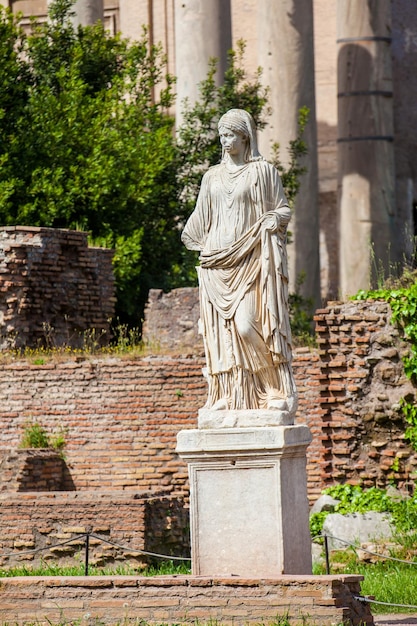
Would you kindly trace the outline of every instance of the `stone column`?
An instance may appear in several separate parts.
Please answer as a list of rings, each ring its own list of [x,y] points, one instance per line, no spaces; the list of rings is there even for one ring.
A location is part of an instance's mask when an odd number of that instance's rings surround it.
[[[231,31],[230,0],[175,0],[175,36],[177,107],[176,118],[178,127],[181,123],[183,101],[186,97],[192,105],[199,97],[198,85],[207,75],[209,59],[213,57],[218,58],[218,66],[217,81],[221,84],[227,63],[227,52],[232,46]]]
[[[300,190],[295,203],[293,219],[290,226],[294,243],[289,246],[290,278],[293,291],[296,280],[301,274],[305,274],[305,280],[300,290],[303,295],[313,298],[316,305],[320,303],[319,222],[318,199],[317,144],[315,102],[314,71],[313,13],[311,0],[260,0],[258,4],[258,22],[259,64],[263,69],[263,81],[270,89],[269,101],[272,108],[272,114],[267,128],[260,134],[259,141],[262,153],[269,159],[272,144],[279,141],[281,160],[285,166],[289,160],[288,148],[289,142],[296,137],[298,112],[300,107],[307,106],[310,110],[309,122],[304,137],[308,146],[308,154],[304,162],[308,172],[302,176]]]
[[[394,196],[395,181],[394,173],[392,84],[391,61],[391,0],[338,0],[338,182],[340,225],[340,288],[342,296],[351,295],[359,289],[367,289],[384,272],[389,271],[389,264],[397,259],[397,252],[393,245],[396,239],[394,224],[396,210]]]
[[[75,16],[73,19],[74,26],[80,25],[85,26],[92,25],[100,20],[103,21],[104,17],[104,13],[103,0],[76,0],[73,9],[75,12]]]

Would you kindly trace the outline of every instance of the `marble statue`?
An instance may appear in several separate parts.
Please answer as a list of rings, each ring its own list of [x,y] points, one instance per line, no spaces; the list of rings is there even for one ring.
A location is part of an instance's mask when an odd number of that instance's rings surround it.
[[[222,154],[221,162],[207,171],[203,178],[196,206],[182,232],[182,240],[187,248],[200,251],[200,264],[197,268],[200,292],[200,319],[207,363],[208,397],[205,408],[214,411],[256,410],[281,412],[293,417],[297,403],[297,395],[291,365],[291,336],[288,307],[288,281],[286,243],[286,233],[291,214],[277,169],[260,155],[257,148],[256,129],[252,116],[244,110],[232,109],[222,116],[218,125]]]

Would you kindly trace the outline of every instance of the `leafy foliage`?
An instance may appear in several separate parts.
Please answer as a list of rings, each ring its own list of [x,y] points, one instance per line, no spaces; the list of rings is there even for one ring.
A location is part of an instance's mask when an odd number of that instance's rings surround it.
[[[162,287],[175,253],[176,227],[175,176],[175,149],[173,135],[173,119],[166,114],[173,100],[171,89],[173,79],[165,73],[164,59],[158,46],[149,47],[146,32],[140,42],[133,43],[108,35],[101,24],[75,30],[70,19],[72,0],[57,0],[50,6],[48,22],[34,27],[34,33],[26,38],[5,10],[0,13],[0,49],[8,52],[7,65],[1,75],[0,93],[3,100],[0,133],[3,139],[0,150],[0,220],[5,224],[20,224],[88,230],[93,238],[116,248],[116,268],[119,309],[126,316],[134,316],[150,285]],[[164,82],[156,102],[153,89]],[[25,55],[12,54],[14,42]]]
[[[409,425],[406,429],[404,434],[406,439],[408,440],[415,450],[417,450],[417,405],[413,402],[408,402],[404,397],[400,403],[401,408],[403,414],[406,421]]]
[[[230,108],[243,108],[251,112],[259,128],[266,126],[268,90],[261,86],[261,69],[250,81],[243,67],[244,43],[238,42],[236,51],[230,51],[228,68],[221,86],[216,85],[217,63],[212,59],[207,77],[201,84],[199,101],[192,106],[184,102],[183,124],[174,135],[174,122],[168,111],[173,102],[173,77],[168,74],[160,47],[149,44],[146,31],[138,43],[108,34],[101,24],[75,28],[71,20],[73,0],[54,0],[48,7],[48,19],[44,24],[34,25],[32,35],[26,37],[9,11],[0,8],[0,223],[78,229],[90,232],[91,243],[115,248],[114,264],[117,287],[117,316],[119,323],[139,327],[149,287],[168,289],[196,284],[196,255],[181,244],[180,229],[194,207],[203,171],[221,158],[216,125],[221,115]],[[289,200],[294,197],[301,168],[298,161],[306,151],[301,137],[307,118],[307,110],[300,113],[299,137],[290,145],[292,160],[288,172],[277,162]]]
[[[406,533],[417,527],[417,494],[412,498],[407,498],[395,499],[389,496],[386,491],[375,487],[368,489],[364,489],[358,485],[340,484],[325,489],[322,493],[329,495],[339,501],[334,507],[334,511],[341,514],[362,513],[369,511],[385,512],[390,513],[393,524],[398,532]],[[312,515],[310,519],[310,529],[313,537],[321,533],[325,519],[330,511],[324,511]]]
[[[26,448],[33,448],[44,449],[51,448],[57,450],[62,450],[65,446],[65,432],[63,429],[59,429],[55,434],[49,434],[44,426],[37,421],[27,421],[24,426],[22,438],[19,447],[23,449]]]
[[[303,157],[307,155],[308,150],[307,145],[303,137],[304,132],[308,122],[310,110],[304,106],[299,110],[298,117],[298,130],[296,138],[290,141],[289,148],[289,164],[287,168],[284,167],[280,159],[279,151],[280,147],[278,142],[273,145],[273,162],[279,171],[283,186],[290,206],[293,206],[295,198],[299,190],[301,182],[301,176],[306,172],[306,168],[303,164]]]
[[[313,299],[304,297],[300,292],[300,288],[306,277],[301,273],[297,278],[295,288],[295,292],[289,294],[289,309],[291,328],[294,341],[294,345],[313,345],[315,340],[312,323],[313,313]]]

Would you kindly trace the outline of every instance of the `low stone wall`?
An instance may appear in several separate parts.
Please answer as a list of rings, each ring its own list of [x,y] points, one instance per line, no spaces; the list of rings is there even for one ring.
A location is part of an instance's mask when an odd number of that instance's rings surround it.
[[[47,449],[19,449],[10,451],[0,450],[0,492],[7,491],[14,491],[18,492],[31,491],[58,491],[63,490],[68,481],[65,476],[67,470],[65,461],[56,451]]]
[[[42,562],[57,562],[61,565],[75,565],[84,563],[85,551],[85,533],[90,532],[104,539],[89,538],[90,564],[99,566],[124,562],[139,565],[149,562],[149,558],[141,554],[141,550],[160,554],[188,557],[189,553],[188,512],[181,499],[161,495],[157,496],[144,493],[99,492],[69,492],[17,494],[9,492],[0,494],[0,566],[5,567],[27,564],[35,567]],[[110,545],[106,540],[119,545]]]
[[[87,233],[57,229],[16,226],[0,228],[0,349],[41,346],[55,347],[64,345],[80,348],[86,340],[107,344],[110,338],[109,320],[114,316],[115,288],[112,264],[113,251],[104,249],[88,247]]]
[[[80,625],[94,624],[98,618],[101,624],[134,623],[139,619],[154,624],[194,623],[200,621],[235,625],[267,623],[275,623],[278,616],[287,616],[293,624],[305,624],[308,617],[309,623],[327,626],[344,623],[354,626],[375,624],[367,605],[355,599],[360,593],[361,576],[283,576],[275,579],[249,580],[238,578],[204,578],[187,576],[143,578],[102,576],[104,577],[74,577],[70,578],[54,577],[7,578],[0,581],[0,620],[18,625],[35,621],[40,625],[76,620]]]

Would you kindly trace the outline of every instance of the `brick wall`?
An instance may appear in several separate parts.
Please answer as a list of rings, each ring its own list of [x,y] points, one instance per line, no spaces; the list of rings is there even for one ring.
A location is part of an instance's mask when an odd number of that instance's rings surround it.
[[[132,503],[139,492],[159,497],[163,493],[172,497],[188,498],[187,468],[175,453],[177,431],[196,427],[198,409],[206,402],[206,384],[201,373],[203,357],[159,356],[146,357],[56,358],[38,366],[26,360],[3,360],[0,376],[0,451],[13,457],[27,419],[37,419],[51,431],[61,427],[68,429],[62,485],[66,493],[52,492],[49,504],[57,507],[56,521],[71,516],[85,526],[82,510],[89,511],[87,504],[77,510],[77,497],[93,503],[95,494],[106,494],[109,502],[125,495]],[[384,487],[393,481],[405,489],[417,467],[417,457],[404,440],[405,425],[398,407],[400,397],[415,398],[415,390],[404,375],[401,358],[408,348],[390,324],[390,309],[384,302],[369,303],[333,303],[316,314],[319,349],[298,348],[294,355],[294,370],[300,396],[297,421],[307,423],[314,434],[307,460],[309,498],[314,500],[325,485],[346,481]],[[40,518],[48,519],[53,515],[42,503],[43,494],[12,494],[8,490],[2,497],[2,510],[9,500],[10,527],[4,519],[0,525],[4,530],[13,529],[24,499],[31,497],[31,512],[19,534],[32,533],[30,517],[40,505]],[[27,473],[21,486],[10,483],[13,489],[37,489],[36,475]],[[107,519],[118,519],[116,509],[106,508]],[[133,506],[130,513],[131,528],[135,528],[137,512]],[[65,508],[61,506],[60,497],[67,497]],[[150,517],[146,528],[156,526]]]
[[[199,621],[226,624],[247,624],[276,623],[278,617],[288,617],[293,624],[313,623],[322,626],[345,623],[355,626],[375,624],[368,606],[354,598],[360,594],[361,576],[284,576],[269,580],[248,580],[240,578],[207,578],[190,576],[142,578],[132,576],[70,577],[52,577],[8,578],[2,579],[0,589],[0,617],[2,621],[17,624],[34,622],[41,624],[78,622],[86,625],[98,622],[102,624],[126,623],[140,619],[153,624],[172,624],[195,623]]]
[[[399,402],[404,396],[415,402],[416,390],[405,376],[402,358],[410,348],[401,338],[397,329],[390,324],[391,311],[387,302],[362,302],[332,303],[325,309],[317,311],[316,317],[319,348],[320,386],[320,400],[322,415],[322,433],[323,455],[321,461],[321,478],[323,485],[346,481],[371,486],[385,487],[392,481],[405,489],[415,482],[409,478],[417,469],[417,456],[404,439],[406,424],[401,414]]]
[[[101,358],[53,360],[42,365],[34,365],[26,361],[5,362],[0,373],[0,449],[11,450],[18,446],[27,419],[37,420],[51,432],[62,427],[67,429],[65,455],[67,472],[64,485],[66,489],[87,490],[130,489],[148,491],[163,491],[184,494],[187,481],[187,468],[175,453],[177,431],[196,426],[198,408],[204,403],[206,385],[201,373],[202,359],[165,357],[127,358],[105,357]]]
[[[91,358],[82,361],[53,359],[44,365],[34,365],[24,361],[5,363],[0,376],[0,448],[10,451],[17,445],[27,419],[37,420],[51,431],[61,428],[67,429],[63,488],[71,490],[102,489],[137,489],[169,492],[181,495],[188,494],[187,466],[175,454],[176,436],[179,430],[196,427],[198,409],[202,407],[206,399],[206,384],[201,372],[205,359],[198,357],[187,358],[161,356],[132,359],[111,357]],[[320,369],[317,353],[308,349],[296,350],[294,368],[300,394],[299,423],[308,423],[314,435],[314,440],[309,449],[308,475],[310,496],[315,497],[320,491],[322,444],[320,437],[323,411],[318,402]]]
[[[47,449],[18,449],[9,451],[4,450],[0,450],[0,492],[7,491],[14,491],[18,492],[31,491],[60,491],[65,489],[65,482],[66,465],[64,459],[56,451]]]
[[[50,347],[66,345],[77,347],[83,344],[83,333],[95,329],[95,338],[100,337],[106,344],[109,338],[109,319],[114,315],[115,291],[112,264],[112,251],[98,248],[88,248],[86,232],[17,226],[0,228],[0,349],[45,345]]]
[[[4,362],[0,377],[0,450],[11,450],[17,446],[26,419],[37,419],[51,430],[61,427],[68,428],[64,485],[65,489],[135,489],[167,492],[182,495],[187,495],[187,468],[175,453],[176,435],[179,430],[196,427],[197,413],[206,400],[206,384],[200,371],[205,361],[200,357],[151,356],[139,358],[110,357],[56,360],[38,366],[25,361]],[[404,486],[417,466],[417,457],[404,440],[405,425],[398,407],[399,398],[406,396],[415,397],[415,391],[404,375],[401,357],[407,348],[389,322],[390,312],[386,303],[334,304],[316,314],[319,350],[303,348],[295,350],[294,370],[299,392],[299,409],[296,422],[308,424],[313,434],[313,441],[308,450],[308,486],[310,499],[315,499],[325,485],[345,480],[383,487],[393,480]]]
[[[0,566],[36,565],[59,561],[60,565],[79,565],[85,562],[85,533],[92,532],[105,541],[90,537],[89,564],[99,566],[124,562],[136,566],[148,562],[147,557],[140,554],[140,550],[161,554],[188,557],[189,553],[188,512],[181,499],[165,496],[151,496],[145,493],[111,492],[86,492],[24,493],[0,493]]]

